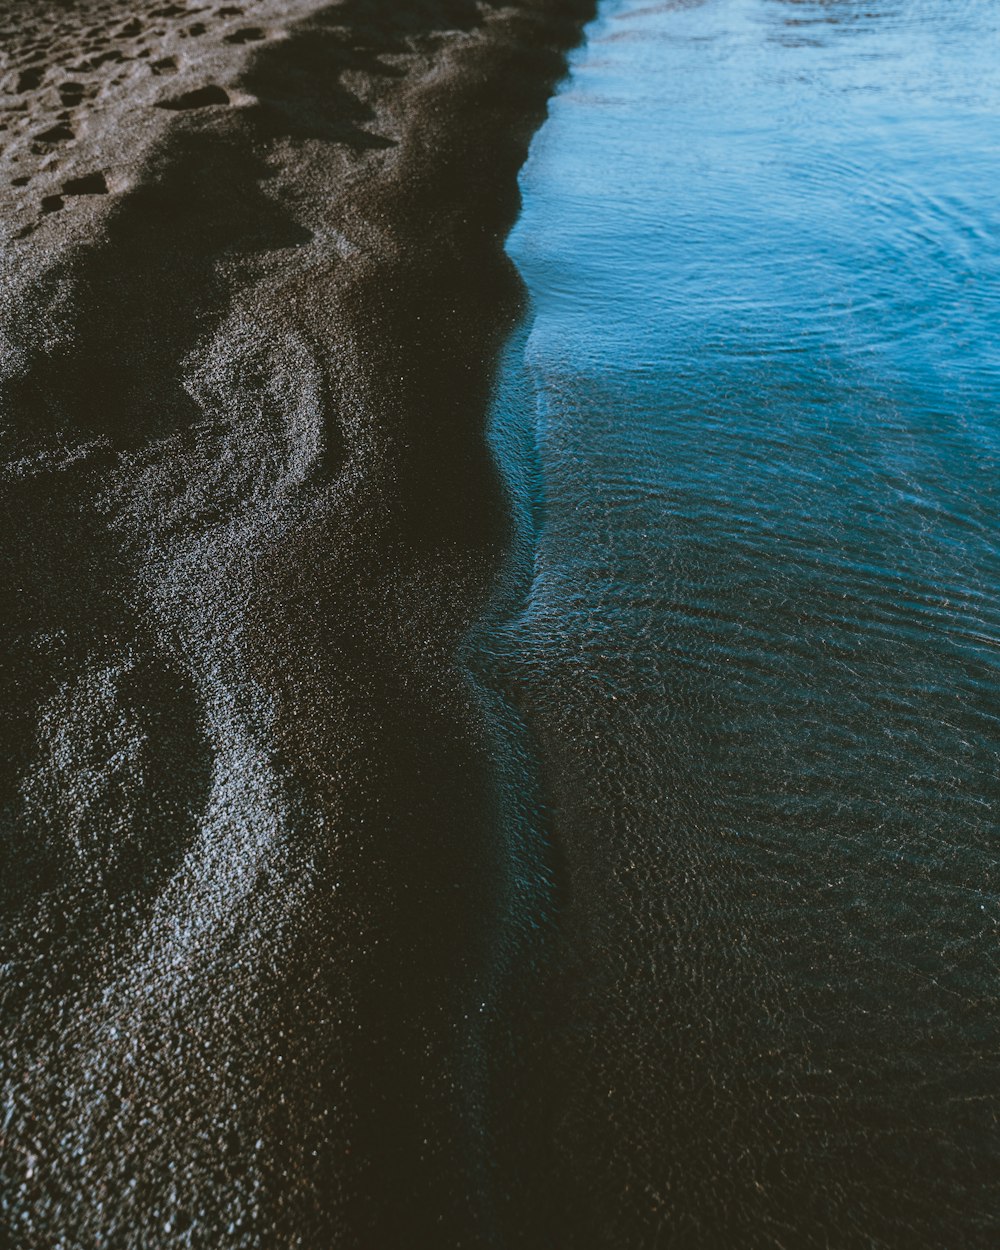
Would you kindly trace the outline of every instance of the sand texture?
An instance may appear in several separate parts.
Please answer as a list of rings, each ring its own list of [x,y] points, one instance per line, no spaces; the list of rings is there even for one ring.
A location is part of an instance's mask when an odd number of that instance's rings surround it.
[[[590,5],[584,0],[512,3],[268,0],[227,5],[9,0],[0,7],[2,137],[2,637],[3,1138],[0,1243],[20,1247],[406,1247],[499,1244],[504,1220],[491,1146],[494,1105],[487,1033],[517,925],[505,846],[490,832],[493,786],[481,696],[455,655],[487,598],[509,535],[504,498],[482,431],[498,349],[518,314],[520,289],[501,242],[517,211],[516,171]]]

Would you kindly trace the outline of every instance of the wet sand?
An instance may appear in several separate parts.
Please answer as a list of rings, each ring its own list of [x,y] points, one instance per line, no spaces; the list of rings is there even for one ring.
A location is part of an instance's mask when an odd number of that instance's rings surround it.
[[[2,264],[3,562],[3,956],[3,1236],[15,1246],[483,1246],[503,1241],[488,1035],[526,919],[494,810],[499,802],[484,698],[456,656],[488,596],[510,536],[504,495],[482,433],[499,348],[518,316],[521,289],[501,244],[518,208],[516,174],[590,0],[512,4],[433,3],[27,4],[0,7],[3,48]]]

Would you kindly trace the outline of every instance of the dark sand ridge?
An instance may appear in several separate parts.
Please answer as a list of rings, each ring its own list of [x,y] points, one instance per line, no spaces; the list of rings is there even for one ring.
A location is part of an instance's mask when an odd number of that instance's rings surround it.
[[[481,431],[497,352],[518,311],[519,289],[500,242],[517,209],[516,170],[590,4],[344,4],[2,6],[7,54],[3,353],[5,633],[3,752],[5,991],[3,1214],[8,1240],[17,1246],[500,1245],[505,1221],[493,1152],[487,1024],[519,926],[507,848],[491,831],[492,784],[479,697],[454,656],[488,592],[506,541],[505,506]]]

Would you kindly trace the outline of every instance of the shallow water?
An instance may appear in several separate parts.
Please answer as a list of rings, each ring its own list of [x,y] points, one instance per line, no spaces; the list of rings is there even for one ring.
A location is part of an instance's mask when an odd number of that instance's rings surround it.
[[[535,757],[531,833],[553,875],[541,988],[525,996],[518,1136],[540,1178],[523,1182],[538,1244],[622,1246],[967,1246],[992,1244],[1000,1229],[996,1140],[1000,574],[998,550],[1000,200],[997,196],[1000,12],[989,0],[692,0],[654,4],[607,4],[537,138],[521,180],[525,209],[508,247],[529,288],[533,317],[503,365],[492,436],[520,512],[521,540],[488,654]]]

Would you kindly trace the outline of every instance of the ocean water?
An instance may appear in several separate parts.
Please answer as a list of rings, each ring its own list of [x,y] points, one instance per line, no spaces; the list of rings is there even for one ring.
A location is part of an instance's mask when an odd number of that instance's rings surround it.
[[[506,1086],[516,1245],[630,1247],[973,1247],[1000,1240],[998,1007],[1000,666],[1000,163],[1000,8],[990,0],[610,0],[590,29],[522,172],[523,213],[507,247],[529,290],[530,316],[502,365],[491,436],[514,502],[519,536],[495,620],[479,647],[517,726],[523,798],[510,826],[536,854],[536,963],[511,996],[513,1075]]]

